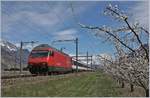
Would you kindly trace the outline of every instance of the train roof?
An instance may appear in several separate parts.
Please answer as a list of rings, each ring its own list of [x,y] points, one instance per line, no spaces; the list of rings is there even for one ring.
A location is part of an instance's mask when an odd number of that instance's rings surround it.
[[[48,50],[50,48],[63,54],[69,56],[69,55],[53,47],[47,44],[41,44],[39,45],[35,47],[34,47],[32,51],[39,50]]]

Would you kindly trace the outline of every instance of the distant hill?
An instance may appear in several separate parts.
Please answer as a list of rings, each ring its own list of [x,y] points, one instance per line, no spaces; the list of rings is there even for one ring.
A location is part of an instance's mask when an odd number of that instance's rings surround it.
[[[7,41],[2,40],[0,43],[1,49],[1,68],[2,70],[7,69],[16,68],[20,68],[19,65],[20,59],[19,55],[20,51],[19,47],[18,47],[11,43]],[[23,67],[27,67],[27,63],[29,52],[30,54],[29,50],[25,49],[23,49],[22,63]]]

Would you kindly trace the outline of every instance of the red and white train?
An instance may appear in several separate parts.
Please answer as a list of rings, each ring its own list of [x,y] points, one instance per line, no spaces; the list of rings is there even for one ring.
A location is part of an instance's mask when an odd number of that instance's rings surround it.
[[[78,70],[79,71],[89,71],[93,70],[89,67],[85,66],[85,65],[74,60],[69,55],[64,53],[61,51],[57,50],[57,49],[52,47],[47,44],[42,44],[38,46],[34,47],[30,54],[28,60],[28,65],[29,71],[33,74],[44,74],[56,72],[59,73],[63,73],[76,71],[76,67]]]

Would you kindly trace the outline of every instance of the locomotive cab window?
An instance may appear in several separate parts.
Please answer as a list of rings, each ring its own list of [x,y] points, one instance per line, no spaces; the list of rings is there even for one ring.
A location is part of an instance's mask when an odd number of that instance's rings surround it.
[[[34,51],[29,55],[34,58],[35,57],[47,57],[48,55],[48,51]]]
[[[49,56],[54,56],[54,51],[49,51]]]

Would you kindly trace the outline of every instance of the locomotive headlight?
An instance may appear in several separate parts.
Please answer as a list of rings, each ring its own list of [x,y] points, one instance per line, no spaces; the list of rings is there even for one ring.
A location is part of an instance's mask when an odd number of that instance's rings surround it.
[[[33,65],[33,63],[29,62],[29,65]]]
[[[47,63],[45,62],[43,62],[42,65],[47,65]]]

